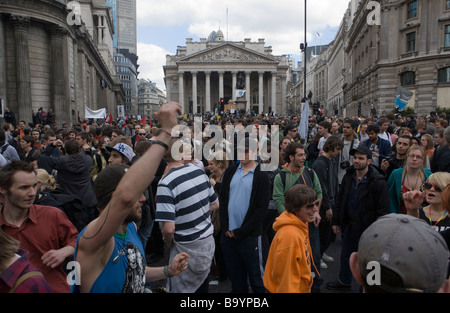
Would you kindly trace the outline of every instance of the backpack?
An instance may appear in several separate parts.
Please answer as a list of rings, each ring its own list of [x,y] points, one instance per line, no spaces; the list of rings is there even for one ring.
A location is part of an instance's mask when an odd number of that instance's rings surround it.
[[[41,191],[36,197],[35,204],[55,207],[63,211],[71,222],[76,227],[79,232],[89,223],[89,218],[88,213],[80,199],[70,194],[65,193],[55,190],[56,191],[49,192]]]
[[[311,168],[307,167],[304,167],[304,173],[305,171],[311,180],[311,182],[314,182],[314,172]],[[284,171],[280,171],[280,177],[282,181],[283,185],[283,188],[285,188],[286,178],[286,174],[288,174]],[[300,179],[301,177],[301,175],[293,185],[297,184],[302,183]]]

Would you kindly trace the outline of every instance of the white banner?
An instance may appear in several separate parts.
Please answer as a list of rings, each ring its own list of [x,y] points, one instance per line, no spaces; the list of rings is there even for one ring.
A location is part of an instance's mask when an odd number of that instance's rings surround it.
[[[92,110],[86,107],[85,110],[85,118],[103,119],[107,118],[106,117],[106,108],[101,109],[97,110]]]

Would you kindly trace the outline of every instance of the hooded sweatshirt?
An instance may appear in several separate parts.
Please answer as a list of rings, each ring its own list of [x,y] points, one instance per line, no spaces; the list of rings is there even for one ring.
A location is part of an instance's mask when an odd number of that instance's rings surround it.
[[[263,280],[266,289],[272,293],[310,293],[313,282],[311,271],[311,250],[308,233],[308,223],[302,221],[294,214],[284,211],[276,220],[272,226],[276,233],[271,245],[265,269]]]

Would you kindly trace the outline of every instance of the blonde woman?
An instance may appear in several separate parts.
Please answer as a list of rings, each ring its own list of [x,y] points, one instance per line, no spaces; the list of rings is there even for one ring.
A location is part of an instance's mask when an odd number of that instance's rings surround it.
[[[416,191],[414,192],[408,192],[405,196],[405,203],[407,204],[408,214],[421,219],[425,221],[438,232],[442,232],[450,229],[450,218],[448,212],[449,208],[448,203],[450,192],[445,195],[443,193],[445,189],[449,190],[450,186],[450,173],[444,172],[436,172],[429,176],[428,180],[423,185],[423,192]],[[427,205],[423,207],[423,200],[425,200]]]
[[[404,194],[409,191],[420,190],[422,185],[431,174],[429,170],[424,168],[426,164],[426,152],[424,147],[417,145],[413,145],[408,149],[406,163],[404,168],[395,169],[391,174],[388,181],[390,202],[390,213],[402,213],[406,214],[407,212],[404,202]]]
[[[44,169],[36,169],[36,173],[38,182],[38,190],[41,191],[52,191],[56,189],[56,182],[55,178]]]
[[[211,211],[211,219],[214,229],[213,235],[215,240],[216,245],[213,265],[211,271],[221,281],[225,280],[226,278],[225,266],[223,258],[222,251],[220,245],[220,235],[221,231],[219,215],[219,210],[214,210],[216,211]],[[220,188],[222,180],[223,174],[228,166],[229,162],[226,158],[226,152],[218,151],[213,153],[208,157],[212,160],[208,160],[208,168],[210,172],[210,177],[209,175],[210,182],[216,193],[219,197]]]

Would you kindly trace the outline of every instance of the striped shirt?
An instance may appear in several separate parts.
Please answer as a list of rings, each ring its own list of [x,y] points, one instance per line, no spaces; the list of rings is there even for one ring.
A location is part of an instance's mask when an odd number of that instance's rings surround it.
[[[193,165],[184,165],[180,167],[171,169],[158,183],[156,202],[156,216],[155,221],[160,222],[175,222],[175,227],[174,240],[178,242],[190,242],[207,237],[213,233],[213,229],[210,217],[210,203],[215,203],[218,199],[204,171]]]

